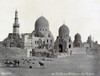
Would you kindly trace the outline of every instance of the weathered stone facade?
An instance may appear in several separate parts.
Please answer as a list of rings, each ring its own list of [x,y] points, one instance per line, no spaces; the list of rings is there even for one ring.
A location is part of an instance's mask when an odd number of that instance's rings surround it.
[[[69,35],[69,29],[64,23],[59,29],[59,37],[58,35],[54,45],[54,49],[55,49],[59,52],[61,53],[68,52],[68,48],[69,49],[73,47],[73,44],[70,36]]]
[[[24,43],[22,44],[24,44],[24,48],[29,49],[39,48],[40,49],[46,47],[46,49],[50,50],[48,49],[53,48],[54,44],[54,39],[52,34],[49,30],[49,24],[47,20],[42,16],[43,17],[38,18],[36,21],[35,25],[35,29],[32,33],[28,33],[22,34],[22,39]]]

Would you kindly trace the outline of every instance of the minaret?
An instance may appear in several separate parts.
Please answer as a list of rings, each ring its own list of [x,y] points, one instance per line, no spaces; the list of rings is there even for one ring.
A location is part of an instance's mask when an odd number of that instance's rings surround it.
[[[15,14],[15,15],[13,27],[13,33],[15,34],[19,34],[19,29],[18,16],[18,11],[16,9]]]

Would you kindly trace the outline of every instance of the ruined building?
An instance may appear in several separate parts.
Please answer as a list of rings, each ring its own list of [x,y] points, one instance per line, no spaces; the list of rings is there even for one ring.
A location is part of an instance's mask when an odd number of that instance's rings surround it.
[[[4,38],[3,44],[4,46],[9,47],[17,47],[22,48],[23,45],[22,40],[20,37],[19,30],[20,27],[18,21],[18,13],[16,9],[15,14],[15,15],[13,27],[13,33],[9,33],[8,37],[5,39]]]

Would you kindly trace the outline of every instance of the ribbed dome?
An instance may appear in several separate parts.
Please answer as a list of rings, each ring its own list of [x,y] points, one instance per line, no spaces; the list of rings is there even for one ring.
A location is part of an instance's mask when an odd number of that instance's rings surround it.
[[[78,32],[75,36],[75,41],[76,39],[81,40],[81,36]]]
[[[37,31],[41,30],[39,31],[49,30],[49,24],[47,20],[45,19],[47,18],[45,18],[42,16],[38,18],[35,23],[35,29],[36,31],[39,30]]]
[[[69,29],[64,23],[59,29],[59,35],[60,37],[69,36]]]

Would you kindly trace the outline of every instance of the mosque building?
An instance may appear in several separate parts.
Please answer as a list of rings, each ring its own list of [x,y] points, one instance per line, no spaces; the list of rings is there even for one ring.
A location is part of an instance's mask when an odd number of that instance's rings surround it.
[[[59,28],[58,35],[55,41],[54,42],[54,38],[50,30],[49,29],[49,23],[46,18],[42,16],[37,19],[35,23],[35,29],[30,33],[24,33],[20,35],[19,30],[20,27],[18,21],[18,12],[16,9],[15,14],[15,15],[13,27],[13,33],[9,33],[8,37],[2,42],[5,47],[15,47],[22,48],[27,50],[27,55],[28,57],[33,56],[44,56],[49,57],[53,55],[55,54],[53,53],[58,53],[60,54],[65,53],[69,53],[73,51],[75,52],[76,50],[78,53],[82,50],[85,51],[85,48],[88,48],[86,47],[90,48],[94,46],[94,42],[92,41],[91,36],[89,36],[87,42],[83,43],[82,43],[81,39],[81,35],[78,33],[76,34],[74,38],[74,43],[71,39],[69,27],[64,24]],[[95,44],[96,45],[98,45],[96,41]],[[82,51],[81,53],[83,53]],[[78,48],[75,48],[76,47]],[[77,51],[78,50],[80,51]]]
[[[53,48],[54,46],[54,38],[51,32],[50,30],[49,32],[49,23],[46,19],[46,18],[42,16],[38,18],[35,23],[35,29],[32,33],[28,33],[22,34],[22,39],[24,43],[23,44],[24,48],[28,50],[28,56],[31,52],[32,54],[30,55],[34,56],[35,54],[33,53],[37,53],[37,55],[41,53],[46,52],[48,51],[49,53],[49,50]]]
[[[17,47],[22,48],[23,44],[22,40],[19,33],[19,29],[20,27],[18,21],[18,11],[16,9],[15,14],[15,15],[13,27],[13,33],[9,33],[8,37],[5,39],[4,38],[3,44],[4,46],[9,47]]]
[[[39,47],[37,48],[44,48],[45,47],[47,49],[51,49],[49,48],[53,47],[54,43],[54,39],[52,34],[49,30],[49,24],[47,20],[45,19],[47,18],[45,18],[42,16],[38,18],[35,23],[35,29],[32,33],[28,33],[22,34],[22,39],[24,43],[24,47],[27,49]]]

